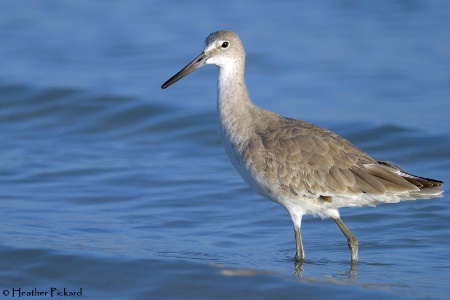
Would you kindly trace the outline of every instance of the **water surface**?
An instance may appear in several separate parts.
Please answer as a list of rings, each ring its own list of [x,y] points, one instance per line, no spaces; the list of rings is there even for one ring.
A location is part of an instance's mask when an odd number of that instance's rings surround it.
[[[343,299],[354,298],[381,299],[445,299],[450,291],[447,283],[450,276],[450,239],[448,197],[367,208],[341,210],[342,218],[360,241],[360,261],[357,273],[350,273],[349,256],[346,240],[333,221],[305,217],[302,229],[307,260],[301,273],[294,264],[295,243],[290,217],[281,207],[253,193],[230,164],[218,139],[215,96],[217,70],[207,66],[164,91],[159,86],[200,52],[206,35],[218,29],[231,29],[239,33],[247,50],[247,83],[254,103],[287,116],[304,119],[339,133],[376,158],[395,162],[414,174],[449,181],[450,157],[450,129],[448,125],[450,90],[450,5],[446,2],[390,2],[366,3],[335,1],[307,4],[288,2],[178,2],[143,2],[36,1],[23,3],[4,2],[0,14],[0,122],[0,277],[0,288],[11,294],[13,289],[49,291],[52,287],[77,291],[82,288],[83,298],[271,298]]]

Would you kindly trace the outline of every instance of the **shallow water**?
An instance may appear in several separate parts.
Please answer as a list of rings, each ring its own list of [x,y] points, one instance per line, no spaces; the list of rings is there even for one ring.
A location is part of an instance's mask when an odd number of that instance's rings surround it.
[[[341,210],[342,218],[360,241],[360,261],[357,272],[350,273],[349,254],[345,239],[333,221],[305,217],[302,229],[307,259],[301,273],[293,262],[295,244],[290,218],[280,206],[262,198],[249,189],[228,161],[217,135],[215,67],[205,67],[164,91],[159,86],[200,52],[207,33],[227,27],[239,33],[247,50],[247,82],[254,103],[290,117],[301,118],[337,132],[378,159],[394,161],[412,173],[449,182],[450,156],[450,129],[447,122],[450,109],[450,5],[445,2],[388,2],[375,5],[338,1],[323,2],[319,4],[228,2],[222,4],[178,2],[132,2],[36,1],[19,4],[4,2],[0,11],[0,111],[0,263],[0,287],[5,297],[17,297],[17,290],[49,292],[52,288],[82,291],[82,298],[290,298],[445,299],[450,291],[450,238],[448,197],[367,208]]]

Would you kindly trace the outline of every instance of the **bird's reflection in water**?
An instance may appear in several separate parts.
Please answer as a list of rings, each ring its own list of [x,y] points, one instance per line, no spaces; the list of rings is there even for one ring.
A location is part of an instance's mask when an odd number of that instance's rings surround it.
[[[358,263],[353,261],[351,261],[350,264],[350,270],[347,272],[345,273],[347,274],[349,279],[356,279],[358,270]],[[301,277],[303,272],[305,268],[305,261],[303,260],[300,261],[296,260],[294,262],[295,275]]]

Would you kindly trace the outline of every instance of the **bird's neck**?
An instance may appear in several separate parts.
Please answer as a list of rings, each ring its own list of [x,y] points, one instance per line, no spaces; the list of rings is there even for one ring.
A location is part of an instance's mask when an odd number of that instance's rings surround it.
[[[243,146],[253,131],[252,112],[255,108],[249,97],[244,77],[244,71],[234,68],[228,68],[224,67],[219,69],[218,86],[218,105],[220,133],[222,141],[227,141],[233,144],[237,147]]]

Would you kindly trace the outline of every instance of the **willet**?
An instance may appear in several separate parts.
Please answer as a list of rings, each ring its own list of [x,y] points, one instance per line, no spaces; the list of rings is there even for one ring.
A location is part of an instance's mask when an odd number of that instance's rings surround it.
[[[245,64],[245,52],[238,35],[230,31],[218,31],[211,34],[206,38],[204,51],[184,68],[162,85],[163,90],[205,64],[213,64],[219,67],[217,104],[219,116],[219,133],[226,152],[232,163],[250,187],[261,195],[282,205],[289,213],[294,225],[296,244],[296,261],[303,261],[305,257],[300,230],[303,215],[310,214],[324,218],[332,218],[347,238],[353,264],[358,261],[358,241],[340,218],[338,209],[342,207],[357,207],[365,205],[373,206],[382,203],[394,203],[404,200],[422,199],[438,197],[442,194],[441,181],[412,175],[390,162],[376,160],[343,138],[330,131],[303,121],[284,117],[256,106],[250,100],[244,78]]]

